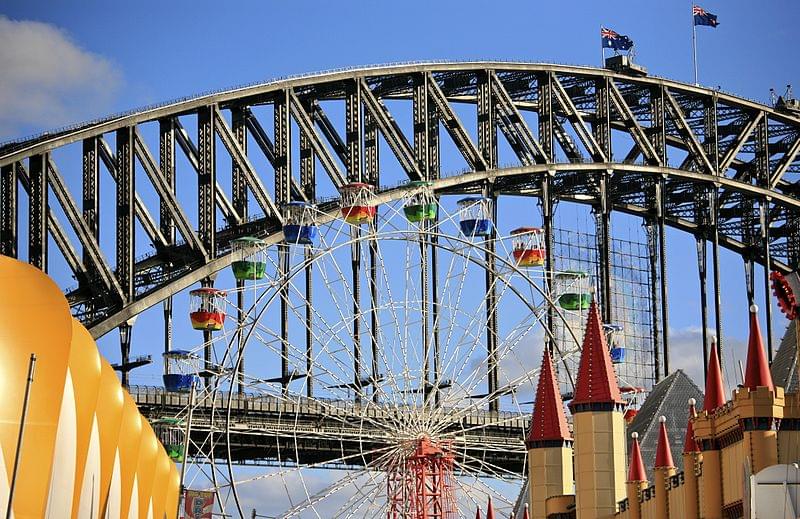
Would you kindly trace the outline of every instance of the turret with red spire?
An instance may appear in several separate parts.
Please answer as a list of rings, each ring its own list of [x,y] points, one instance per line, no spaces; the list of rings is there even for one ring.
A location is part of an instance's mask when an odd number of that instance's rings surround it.
[[[718,356],[716,338],[712,338],[711,349],[708,361],[708,365],[706,378],[704,402],[703,411],[711,413],[716,409],[723,406],[726,400],[724,393],[722,375]]]
[[[551,355],[548,348],[544,348],[531,423],[525,442],[528,450],[529,501],[533,519],[546,518],[546,501],[549,497],[570,494],[573,486],[572,449],[572,438],[567,423],[562,401],[559,393]]]
[[[744,386],[754,391],[758,387],[766,387],[773,389],[774,387],[762,340],[757,313],[758,307],[754,304],[750,306],[749,323],[749,335],[747,356],[745,373]]]
[[[493,505],[491,496],[489,496],[488,501],[486,517],[486,519],[495,519]]]
[[[574,398],[570,404],[576,438],[574,459],[576,486],[576,514],[578,519],[613,516],[617,509],[617,503],[625,497],[625,424],[623,416],[623,404],[596,302],[592,300],[588,315],[577,378]],[[605,453],[602,457],[596,453]]]
[[[659,434],[657,442],[656,457],[654,469],[654,478],[656,509],[655,519],[669,519],[669,513],[668,482],[670,478],[676,474],[676,470],[671,451],[669,439],[666,427],[666,416],[659,416]]]
[[[628,502],[628,519],[641,519],[641,507],[640,494],[643,489],[647,488],[648,484],[646,472],[642,458],[638,438],[638,433],[634,432],[630,435],[632,437],[628,476],[626,483],[626,495]]]

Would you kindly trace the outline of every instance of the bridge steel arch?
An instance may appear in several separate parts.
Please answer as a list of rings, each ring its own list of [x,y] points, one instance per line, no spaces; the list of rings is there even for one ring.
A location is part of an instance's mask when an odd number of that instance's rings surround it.
[[[668,322],[665,226],[671,226],[696,236],[703,295],[706,289],[706,243],[712,244],[714,307],[720,336],[718,253],[720,245],[741,255],[746,265],[748,294],[754,296],[753,262],[782,271],[794,271],[800,258],[800,116],[718,91],[656,77],[628,75],[604,69],[532,63],[490,61],[404,64],[350,69],[283,79],[184,99],[0,145],[0,252],[17,258],[26,245],[28,262],[46,270],[49,237],[56,243],[79,283],[66,291],[75,314],[97,338],[117,327],[126,330],[135,315],[164,300],[171,316],[171,296],[227,267],[232,262],[231,239],[254,234],[274,243],[281,240],[281,204],[294,200],[317,202],[333,219],[339,204],[321,191],[317,163],[334,189],[358,180],[381,187],[379,151],[386,146],[409,179],[430,181],[437,194],[484,193],[494,197],[510,194],[538,198],[549,244],[555,203],[567,200],[591,205],[596,218],[601,270],[600,289],[605,319],[610,319],[610,213],[616,210],[642,217],[648,229],[654,294],[662,330]],[[115,184],[115,227],[113,248],[100,246],[99,186],[104,170]],[[197,224],[190,221],[176,194],[178,153],[182,153],[196,173]],[[80,143],[81,197],[73,196],[54,157],[62,148]],[[449,139],[468,165],[464,171],[441,172],[440,151],[444,139]],[[136,258],[135,227],[137,220],[155,248],[150,255]],[[143,178],[159,198],[155,217],[135,184]],[[401,105],[412,109],[412,132],[404,131],[394,115]],[[229,155],[230,182],[219,182],[217,151]],[[404,196],[403,187],[382,186],[377,201],[384,202]],[[327,113],[329,101],[343,104],[344,125],[334,123]],[[28,197],[27,233],[20,232],[20,188]],[[668,372],[667,337],[656,338],[654,349]],[[499,157],[498,136],[502,135],[514,155]],[[474,131],[458,116],[472,109],[477,122]],[[144,131],[158,131],[158,150],[152,150]],[[261,154],[269,165],[266,171],[254,166],[253,153]],[[265,125],[263,113],[272,111],[272,122]],[[254,204],[262,214],[248,214]],[[197,128],[194,139],[186,128]]]

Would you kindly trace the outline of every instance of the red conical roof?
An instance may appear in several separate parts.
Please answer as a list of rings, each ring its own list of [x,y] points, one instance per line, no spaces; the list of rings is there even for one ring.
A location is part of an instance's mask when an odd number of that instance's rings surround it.
[[[716,339],[712,337],[711,351],[709,356],[706,381],[703,410],[711,412],[725,404],[724,391],[722,381],[722,376],[717,351]]]
[[[758,309],[756,305],[751,305],[750,310],[750,325],[747,357],[745,375],[744,386],[752,390],[758,387],[768,387],[773,390],[773,383],[762,340],[757,313]]]
[[[494,516],[494,512],[491,495],[488,500],[486,519],[495,519]]]
[[[571,438],[558,388],[550,354],[546,347],[543,354],[531,424],[526,441],[526,447],[531,448],[539,441],[570,440]]]
[[[529,507],[527,503],[526,502],[524,509],[523,519],[529,519],[529,513],[528,511]]]
[[[675,467],[665,424],[666,420],[664,416],[659,416],[660,428],[657,444],[655,464],[655,468],[670,468]]]
[[[647,481],[646,473],[643,461],[641,455],[640,447],[638,439],[638,433],[632,433],[633,442],[632,442],[628,477],[627,482],[641,481]]]
[[[602,326],[596,302],[593,300],[590,308],[585,332],[574,397],[569,407],[579,404],[596,403],[623,403],[610,357],[606,339]]]
[[[684,445],[683,453],[700,452],[700,449],[698,444],[694,437],[692,419],[696,416],[695,401],[692,397],[689,401],[689,416]]]
[[[481,513],[481,511],[479,507],[476,511],[476,519],[480,519],[482,518]]]

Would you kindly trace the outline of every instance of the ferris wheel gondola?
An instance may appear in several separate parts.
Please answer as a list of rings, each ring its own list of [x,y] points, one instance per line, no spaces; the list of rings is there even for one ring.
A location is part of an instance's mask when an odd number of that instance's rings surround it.
[[[317,234],[317,228],[315,220],[316,207],[312,204],[299,201],[288,202],[284,207],[284,221],[283,228],[284,240],[287,244],[300,245],[313,245]]]
[[[222,329],[225,321],[225,314],[224,309],[226,292],[214,288],[206,287],[205,288],[195,289],[190,292],[190,310],[189,315],[192,326],[195,330],[212,331],[218,331]]]
[[[458,200],[457,204],[459,211],[459,223],[460,229],[464,236],[469,237],[476,237],[487,236],[491,234],[492,226],[492,208],[493,204],[491,198],[481,197],[467,197]]]

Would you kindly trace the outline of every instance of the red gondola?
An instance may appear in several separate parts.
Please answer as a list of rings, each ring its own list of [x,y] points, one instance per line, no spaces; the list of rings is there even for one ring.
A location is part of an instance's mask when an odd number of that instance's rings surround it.
[[[543,266],[545,261],[545,248],[542,228],[528,227],[523,227],[511,231],[512,242],[513,246],[513,256],[517,264],[522,267]]]
[[[225,320],[224,305],[225,292],[219,290],[214,288],[201,288],[190,291],[190,317],[193,328],[197,330],[217,331],[222,329]]]
[[[341,213],[346,222],[355,225],[359,225],[371,222],[376,214],[376,208],[373,201],[374,195],[374,187],[368,184],[362,183],[352,183],[344,186],[340,189],[341,193]]]

